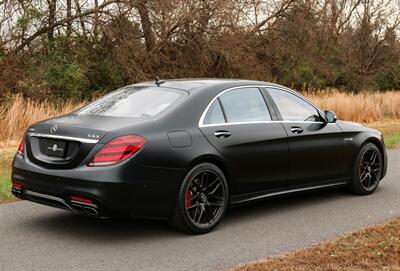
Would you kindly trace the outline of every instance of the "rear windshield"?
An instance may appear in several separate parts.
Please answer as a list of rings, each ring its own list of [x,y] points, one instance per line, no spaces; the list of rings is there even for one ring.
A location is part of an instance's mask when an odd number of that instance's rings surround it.
[[[102,98],[88,105],[77,112],[79,114],[95,115],[119,117],[146,118],[150,118],[164,111],[174,103],[187,94],[183,91],[158,87],[126,87],[109,94]]]

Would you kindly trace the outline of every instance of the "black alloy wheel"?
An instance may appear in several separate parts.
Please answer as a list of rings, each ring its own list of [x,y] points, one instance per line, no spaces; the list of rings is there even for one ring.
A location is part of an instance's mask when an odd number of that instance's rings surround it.
[[[228,202],[228,186],[224,175],[220,169],[213,164],[203,163],[193,168],[187,175],[183,183],[176,203],[176,207],[172,219],[173,224],[185,231],[193,233],[205,233],[210,231],[219,223],[225,212]]]
[[[373,193],[377,188],[382,175],[383,162],[381,154],[379,150],[375,144],[369,143],[362,148],[360,152],[357,160],[353,179],[352,188],[353,192],[357,194],[363,195],[367,195]]]

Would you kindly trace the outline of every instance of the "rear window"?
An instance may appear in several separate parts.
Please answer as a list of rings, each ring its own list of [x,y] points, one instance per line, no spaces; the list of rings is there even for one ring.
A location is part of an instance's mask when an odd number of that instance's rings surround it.
[[[102,98],[88,105],[77,112],[79,114],[95,115],[119,117],[146,118],[150,118],[162,112],[187,94],[186,92],[178,90],[158,87],[126,87],[109,94]]]

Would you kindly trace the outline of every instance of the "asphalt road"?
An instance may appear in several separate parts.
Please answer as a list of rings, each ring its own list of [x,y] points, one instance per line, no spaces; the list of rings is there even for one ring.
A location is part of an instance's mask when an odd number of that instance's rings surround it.
[[[320,192],[270,200],[229,210],[223,221],[215,231],[209,234],[200,236],[189,236],[175,231],[162,222],[156,221],[128,220],[106,220],[100,221],[76,216],[68,212],[27,202],[19,202],[0,205],[0,270],[131,270],[221,270],[241,263],[282,253],[329,239],[339,234],[351,231],[367,225],[379,222],[391,217],[400,215],[400,150],[389,151],[390,163],[387,176],[375,194],[365,197],[357,197],[341,191]]]

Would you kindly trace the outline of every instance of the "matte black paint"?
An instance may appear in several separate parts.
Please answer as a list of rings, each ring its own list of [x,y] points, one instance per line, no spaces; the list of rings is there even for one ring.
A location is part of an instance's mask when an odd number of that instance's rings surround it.
[[[253,124],[246,124],[240,125],[203,127],[201,129],[208,140],[220,153],[231,176],[230,181],[234,184],[232,188],[232,194],[251,193],[280,187],[288,178],[287,174],[289,169],[288,142],[285,130],[280,123],[257,123]],[[232,135],[227,138],[217,138],[213,133],[220,130],[228,130]]]
[[[362,145],[368,142],[375,142],[382,152],[384,161],[383,177],[386,171],[387,159],[383,139],[378,131],[357,124],[341,121],[334,123],[299,123],[281,122],[279,111],[275,104],[269,98],[266,87],[287,88],[264,82],[240,80],[194,80],[168,80],[160,87],[180,89],[188,92],[188,96],[176,103],[173,107],[150,119],[117,118],[70,114],[37,123],[28,128],[26,137],[25,158],[16,155],[13,162],[12,181],[23,185],[24,189],[55,196],[68,200],[71,195],[86,197],[94,200],[103,216],[114,214],[126,214],[157,218],[168,218],[173,208],[178,190],[185,175],[195,164],[206,161],[216,164],[226,175],[230,189],[231,205],[267,195],[277,195],[287,191],[294,191],[321,186],[321,184],[342,185],[350,180],[356,157]],[[259,86],[266,101],[274,122],[211,126],[199,128],[198,124],[203,111],[214,97],[224,90],[239,86]],[[117,165],[104,167],[89,167],[85,165],[103,145],[117,136],[135,134],[146,138],[148,144],[131,158]],[[52,134],[50,129],[55,123],[58,127],[55,135],[100,140],[96,143],[69,142],[77,148],[65,159],[41,155],[38,139],[28,133]],[[214,136],[216,131],[227,131],[231,135],[225,138]],[[138,86],[154,86],[154,81],[136,84]],[[303,133],[295,134],[290,131],[294,127],[302,129]]]

